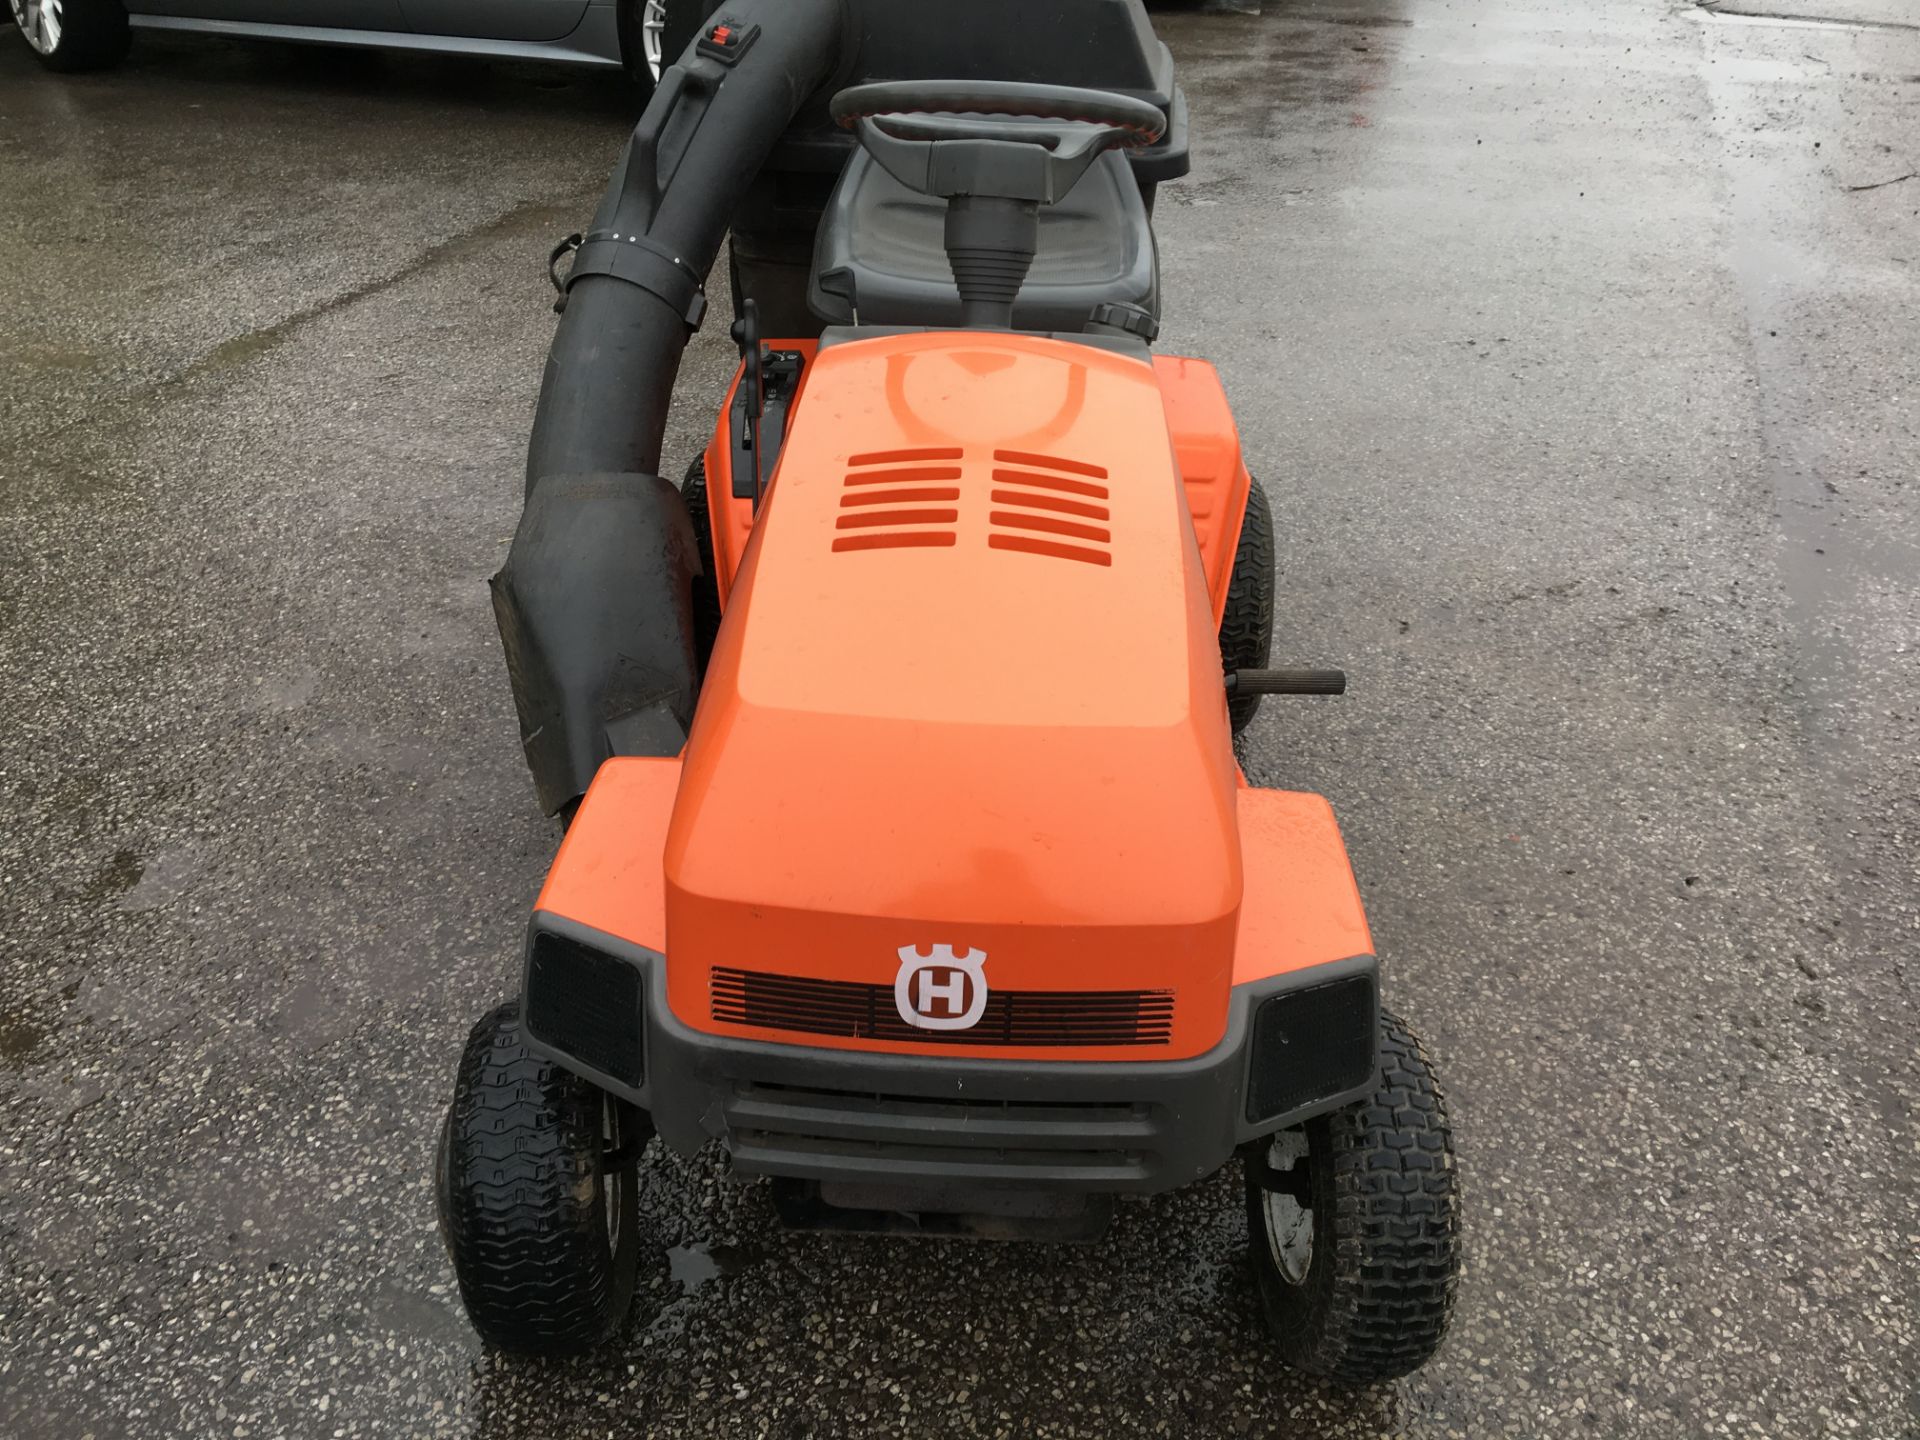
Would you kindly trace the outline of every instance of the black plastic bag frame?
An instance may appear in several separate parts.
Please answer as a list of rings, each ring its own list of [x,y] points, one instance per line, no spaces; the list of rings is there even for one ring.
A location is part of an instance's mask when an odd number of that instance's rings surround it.
[[[525,509],[506,563],[492,585],[525,754],[544,810],[562,813],[585,792],[600,764],[612,754],[672,755],[683,745],[698,689],[690,588],[700,564],[683,500],[658,474],[662,436],[682,352],[705,307],[704,286],[738,197],[803,103],[845,71],[845,0],[738,0],[723,7],[721,18],[760,25],[758,41],[728,64],[689,49],[663,79],[634,134],[565,281],[566,301],[547,363],[528,456]]]

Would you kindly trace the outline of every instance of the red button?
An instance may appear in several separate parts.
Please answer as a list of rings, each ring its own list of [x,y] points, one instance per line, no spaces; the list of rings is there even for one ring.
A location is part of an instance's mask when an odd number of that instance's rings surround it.
[[[715,26],[711,34],[711,39],[718,44],[724,45],[729,43],[732,33],[730,26],[724,24]]]

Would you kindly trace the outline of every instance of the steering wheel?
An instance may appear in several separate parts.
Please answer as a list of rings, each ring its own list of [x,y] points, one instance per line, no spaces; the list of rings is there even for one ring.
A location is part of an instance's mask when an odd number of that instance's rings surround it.
[[[855,131],[862,144],[894,178],[919,193],[942,197],[979,196],[1046,204],[1066,194],[1099,155],[1114,149],[1135,149],[1154,144],[1165,132],[1167,121],[1160,109],[1147,101],[1112,92],[1017,82],[929,80],[872,83],[843,90],[830,103],[835,122]]]

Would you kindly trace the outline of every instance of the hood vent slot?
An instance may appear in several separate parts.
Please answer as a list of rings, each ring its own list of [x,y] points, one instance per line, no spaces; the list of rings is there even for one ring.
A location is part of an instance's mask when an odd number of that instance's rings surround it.
[[[991,499],[995,508],[989,513],[989,548],[1018,551],[1103,566],[1112,564],[1110,518],[1105,468],[1071,460],[1016,451],[996,451]]]
[[[852,457],[848,462],[832,548],[836,552],[896,548],[944,548],[956,545],[961,451],[957,448],[923,448],[869,453]]]

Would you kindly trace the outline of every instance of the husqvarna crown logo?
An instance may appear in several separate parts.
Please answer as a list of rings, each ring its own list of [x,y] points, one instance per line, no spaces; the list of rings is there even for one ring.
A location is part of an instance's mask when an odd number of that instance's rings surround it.
[[[963,1030],[975,1026],[983,1016],[989,994],[984,971],[986,952],[971,948],[959,955],[948,945],[936,945],[924,957],[916,946],[901,947],[897,952],[901,963],[893,989],[900,1018],[913,1027],[930,1030]]]

